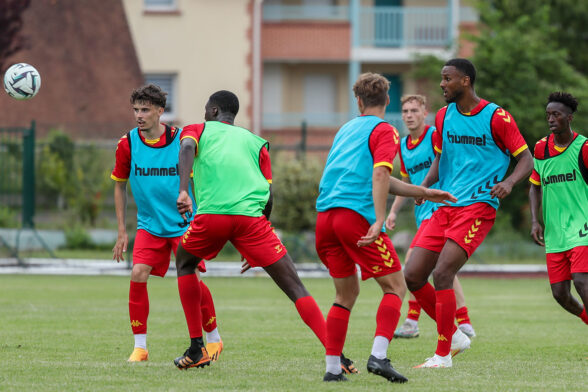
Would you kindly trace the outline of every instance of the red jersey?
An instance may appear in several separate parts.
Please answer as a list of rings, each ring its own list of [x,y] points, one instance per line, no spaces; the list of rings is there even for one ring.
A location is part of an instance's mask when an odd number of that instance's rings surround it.
[[[389,168],[390,172],[393,170],[393,161],[399,149],[399,134],[395,127],[386,122],[382,122],[375,127],[370,136],[369,141],[369,147],[373,157],[374,167],[384,166]],[[391,132],[392,137],[389,136]]]
[[[515,157],[528,148],[527,144],[522,136],[514,119],[506,110],[499,108],[493,113],[491,121],[491,128],[492,136],[496,144],[503,152],[508,153]],[[442,153],[442,144],[443,120],[448,107],[444,107],[437,112],[435,120],[436,131],[433,135],[433,142],[436,153]],[[481,111],[489,102],[483,99],[481,99],[477,106],[471,112],[462,114],[467,116],[471,115],[475,115]]]
[[[538,159],[545,159],[546,153],[548,154],[548,157],[556,156],[564,152],[568,147],[559,147],[554,144],[554,136],[550,135],[543,138],[536,143],[534,150],[534,157]],[[588,141],[586,141],[582,147],[581,152],[585,168],[588,167]],[[529,180],[533,184],[541,187],[541,179],[539,175],[534,168]],[[572,141],[577,136],[577,132],[573,132]]]
[[[200,138],[205,127],[205,123],[201,123],[199,124],[193,124],[186,126],[183,130],[181,135],[180,142],[185,138],[192,138],[196,143],[196,155],[198,152],[198,146]],[[271,185],[272,181],[271,162],[269,152],[265,146],[260,150],[259,162],[260,168],[262,173]]]

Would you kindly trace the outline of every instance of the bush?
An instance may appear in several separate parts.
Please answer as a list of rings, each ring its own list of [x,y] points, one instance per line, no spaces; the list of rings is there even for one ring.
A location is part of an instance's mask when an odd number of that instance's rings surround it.
[[[78,224],[76,224],[71,227],[67,227],[64,231],[65,237],[65,246],[62,248],[69,249],[96,249],[96,244],[92,240],[90,236],[84,228],[84,227]]]
[[[287,159],[282,159],[278,156],[272,162],[274,203],[272,215],[272,222],[276,227],[289,232],[306,231],[314,230],[316,218],[315,202],[318,196],[318,188],[322,174],[323,166],[317,160],[308,158],[303,160]]]

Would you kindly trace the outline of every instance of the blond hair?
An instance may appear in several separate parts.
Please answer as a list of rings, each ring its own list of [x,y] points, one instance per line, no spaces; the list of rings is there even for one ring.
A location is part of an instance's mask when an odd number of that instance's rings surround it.
[[[406,95],[403,95],[400,100],[401,104],[402,105],[413,100],[419,102],[422,106],[426,107],[426,97],[422,95],[416,94],[410,94]]]
[[[381,106],[386,105],[390,83],[385,77],[379,74],[368,72],[360,75],[355,83],[353,87],[353,91],[356,97],[360,98],[363,104],[367,107]]]

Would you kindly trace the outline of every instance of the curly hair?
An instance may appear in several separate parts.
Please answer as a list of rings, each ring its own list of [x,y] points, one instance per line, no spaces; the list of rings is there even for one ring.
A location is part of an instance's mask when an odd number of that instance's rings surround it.
[[[578,105],[578,101],[572,94],[564,92],[552,92],[548,98],[547,104],[552,102],[556,102],[560,103],[564,105],[570,109],[572,113],[576,112]]]
[[[166,107],[166,99],[167,93],[162,90],[159,86],[153,84],[149,84],[136,89],[132,92],[130,100],[131,104],[135,104],[137,102],[143,102],[150,103],[157,106],[164,108]]]
[[[353,87],[353,91],[356,97],[360,98],[360,99],[366,107],[369,107],[386,105],[390,83],[384,76],[376,73],[364,73],[359,76]]]

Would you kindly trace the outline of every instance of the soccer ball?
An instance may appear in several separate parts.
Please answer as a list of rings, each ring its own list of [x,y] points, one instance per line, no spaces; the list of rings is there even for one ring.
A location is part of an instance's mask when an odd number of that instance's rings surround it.
[[[10,96],[18,100],[27,100],[33,98],[38,92],[41,86],[41,78],[39,72],[31,65],[24,63],[18,63],[11,66],[6,72],[4,76],[4,88]]]

